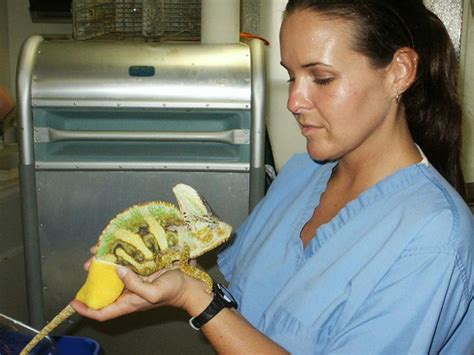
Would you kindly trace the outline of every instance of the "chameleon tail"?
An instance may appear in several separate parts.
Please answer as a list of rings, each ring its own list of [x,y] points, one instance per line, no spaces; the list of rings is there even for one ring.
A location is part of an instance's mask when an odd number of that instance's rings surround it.
[[[26,355],[44,338],[65,320],[76,312],[72,306],[68,305],[47,324],[26,346],[20,353],[20,355]]]
[[[209,274],[202,270],[196,267],[189,265],[190,253],[190,248],[186,243],[183,247],[182,253],[179,262],[179,268],[186,274],[192,277],[200,280],[204,282],[207,287],[207,291],[209,294],[212,293],[213,285],[213,281]]]

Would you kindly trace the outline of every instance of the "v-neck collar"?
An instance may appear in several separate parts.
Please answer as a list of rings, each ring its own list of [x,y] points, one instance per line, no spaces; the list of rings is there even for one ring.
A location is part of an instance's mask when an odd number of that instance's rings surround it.
[[[315,232],[315,237],[311,239],[304,248],[300,236],[301,230],[311,217],[319,203],[322,195],[326,189],[333,170],[338,162],[329,162],[320,167],[320,171],[315,172],[315,177],[312,182],[312,188],[307,190],[311,192],[308,197],[298,222],[295,226],[295,233],[298,240],[298,247],[304,255],[305,259],[310,257],[315,253],[345,225],[353,218],[370,206],[384,198],[386,196],[406,187],[411,185],[416,178],[421,174],[421,170],[430,168],[423,159],[420,162],[401,169],[386,177],[368,189],[364,191],[357,197],[349,202],[328,222],[320,225]]]

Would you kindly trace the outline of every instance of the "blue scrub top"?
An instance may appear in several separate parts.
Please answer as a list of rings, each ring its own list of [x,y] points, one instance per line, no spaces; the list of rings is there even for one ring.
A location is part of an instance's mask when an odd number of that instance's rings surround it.
[[[237,230],[232,243],[220,253],[218,261],[222,273],[229,282],[229,289],[239,302],[239,309],[245,318],[266,335],[294,354],[470,354],[474,353],[474,235],[472,214],[463,200],[432,166],[421,163],[405,168],[384,179],[346,205],[330,222],[319,227],[315,236],[304,249],[299,233],[311,216],[325,189],[335,163],[318,164],[303,154],[294,157],[284,167],[264,198],[241,227]]]

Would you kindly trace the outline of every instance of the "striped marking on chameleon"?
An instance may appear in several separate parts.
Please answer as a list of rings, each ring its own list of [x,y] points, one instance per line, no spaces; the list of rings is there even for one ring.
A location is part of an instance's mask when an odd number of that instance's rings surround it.
[[[123,249],[117,247],[116,254],[117,258],[124,260],[120,264],[127,266],[129,265],[135,272],[141,275],[145,276],[149,275],[157,270],[156,263],[154,259],[141,261],[136,260],[131,256]]]
[[[161,251],[167,250],[169,246],[168,244],[166,232],[162,226],[150,215],[145,215],[144,218],[145,222],[148,224],[150,233],[154,236],[158,244]]]
[[[117,239],[132,246],[137,250],[141,252],[145,259],[149,259],[153,258],[153,254],[150,249],[147,248],[141,236],[130,231],[125,229],[116,229],[113,233]]]

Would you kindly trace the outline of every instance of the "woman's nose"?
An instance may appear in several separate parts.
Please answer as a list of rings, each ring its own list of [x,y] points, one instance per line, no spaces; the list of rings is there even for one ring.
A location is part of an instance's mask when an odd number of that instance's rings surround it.
[[[308,108],[310,102],[307,96],[307,92],[304,88],[304,84],[295,81],[290,84],[288,96],[287,105],[288,110],[294,114],[300,113],[302,109]]]

